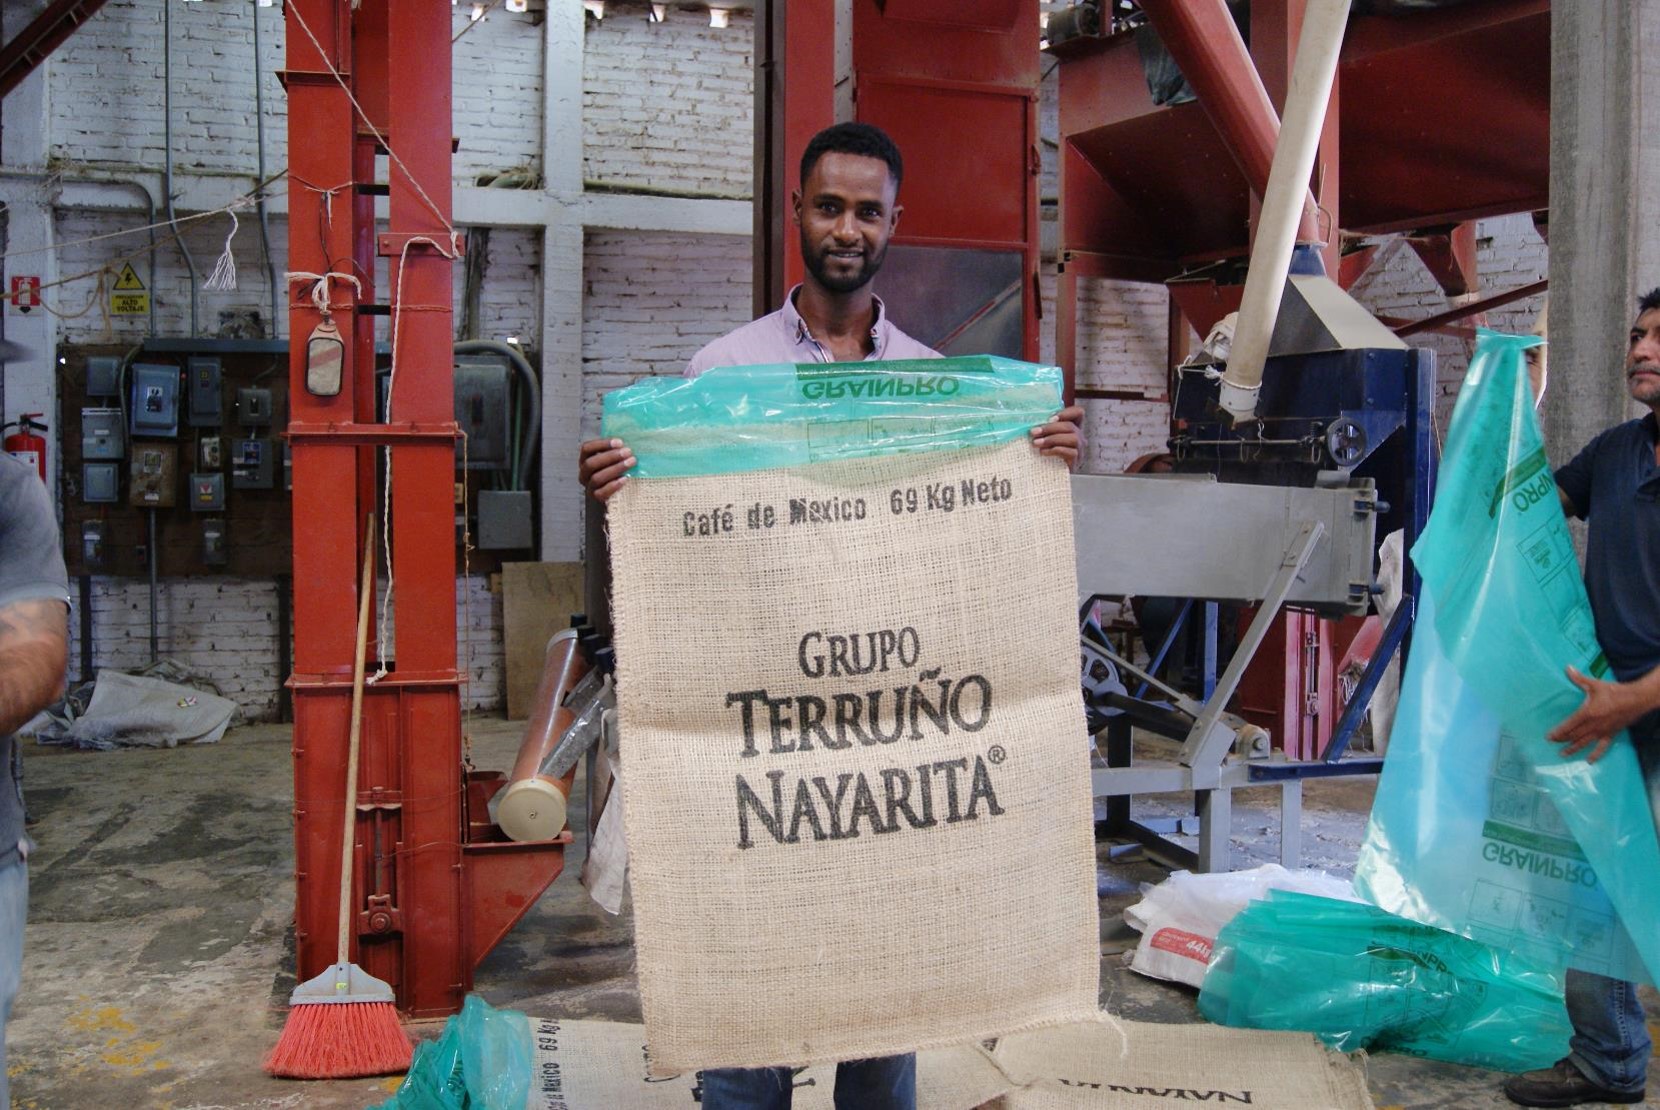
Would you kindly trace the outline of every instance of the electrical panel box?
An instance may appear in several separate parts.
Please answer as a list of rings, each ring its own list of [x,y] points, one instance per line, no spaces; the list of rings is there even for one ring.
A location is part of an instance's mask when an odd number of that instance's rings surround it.
[[[198,468],[204,470],[219,470],[222,466],[222,439],[219,435],[203,437],[199,442],[198,456]]]
[[[220,473],[191,473],[190,478],[190,507],[193,512],[222,512],[225,507],[225,490],[224,475]]]
[[[177,447],[171,444],[136,443],[132,449],[128,502],[131,506],[143,508],[173,508],[176,503],[177,469]]]
[[[202,557],[204,564],[211,566],[224,566],[228,560],[226,525],[224,520],[211,518],[203,520]]]
[[[119,464],[115,462],[85,462],[82,469],[82,501],[91,504],[107,504],[119,502]]]
[[[87,359],[87,381],[86,392],[89,397],[120,397],[121,358],[113,356],[92,356]]]
[[[83,408],[81,412],[82,436],[82,459],[87,460],[119,460],[125,456],[125,431],[121,410],[117,408]]]
[[[104,560],[105,523],[99,520],[90,520],[82,522],[82,560],[87,567],[94,568],[102,567]]]
[[[473,470],[502,470],[511,465],[509,445],[509,398],[512,368],[505,360],[485,356],[460,358],[454,365],[454,407],[455,419],[466,437],[465,444],[457,444],[457,462]]]
[[[273,442],[262,438],[235,438],[231,442],[232,489],[270,490],[274,487]]]
[[[529,491],[502,491],[480,490],[478,500],[478,547],[482,550],[514,550],[530,548],[533,543],[531,495]]]
[[[254,387],[245,387],[238,390],[237,405],[237,421],[245,427],[261,427],[270,425],[273,419],[272,400],[272,393],[270,389]]]
[[[179,399],[180,375],[177,366],[146,364],[136,364],[131,367],[132,378],[131,401],[129,407],[131,435],[138,437],[142,436],[171,438],[177,435],[179,420]]]
[[[188,384],[188,424],[193,427],[217,427],[223,422],[222,391],[222,367],[219,359],[207,357],[191,357],[187,360],[186,373]]]

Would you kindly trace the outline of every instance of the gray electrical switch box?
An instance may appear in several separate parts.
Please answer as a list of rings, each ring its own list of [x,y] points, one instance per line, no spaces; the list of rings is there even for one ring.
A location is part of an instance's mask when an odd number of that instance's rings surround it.
[[[240,438],[231,440],[232,489],[270,490],[274,485],[274,474],[272,441],[260,438]]]
[[[202,557],[205,564],[211,566],[224,566],[228,561],[226,526],[225,520],[209,518],[203,521],[203,538]]]
[[[531,495],[529,491],[503,491],[481,490],[478,497],[478,547],[482,550],[516,550],[530,548],[533,542]]]
[[[193,512],[219,512],[225,509],[225,488],[223,473],[212,473],[191,473],[190,478],[190,507]]]
[[[86,504],[106,504],[119,502],[119,464],[115,462],[89,462],[82,465],[82,499]]]
[[[222,389],[222,373],[220,359],[204,357],[192,357],[187,360],[186,373],[188,384],[188,424],[193,427],[217,427],[223,422]]]
[[[512,369],[505,361],[487,356],[476,357],[468,356],[454,363],[454,407],[455,419],[466,437],[465,446],[457,445],[457,464],[465,458],[466,469],[475,470],[501,470],[509,467],[509,391]]]
[[[273,419],[271,390],[257,387],[246,387],[238,389],[237,406],[237,419],[240,424],[247,427],[259,427],[271,425]]]
[[[131,367],[132,379],[130,405],[130,431],[136,437],[154,437],[171,438],[177,435],[179,420],[179,398],[180,374],[177,366],[145,364],[136,364]]]
[[[118,397],[120,393],[120,381],[121,359],[114,356],[92,356],[87,359],[87,383],[86,392],[89,397]]]
[[[82,432],[82,460],[119,460],[125,456],[125,434],[121,411],[117,408],[85,408],[81,410]]]

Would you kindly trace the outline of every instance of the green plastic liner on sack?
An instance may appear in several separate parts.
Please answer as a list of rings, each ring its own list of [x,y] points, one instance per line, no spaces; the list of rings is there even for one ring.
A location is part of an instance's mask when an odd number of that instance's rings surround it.
[[[1061,409],[1062,370],[989,355],[928,360],[731,367],[715,368],[696,378],[650,378],[604,396],[602,434],[626,441],[638,460],[629,476],[643,478],[682,477],[731,473],[897,453],[997,445],[1023,437]]]
[[[1246,907],[1221,930],[1199,999],[1199,1011],[1210,1021],[1229,1026],[1310,1032],[1340,1051],[1391,1051],[1508,1072],[1544,1067],[1566,1054],[1570,1028],[1563,1002],[1561,979],[1549,967],[1444,931],[1402,919],[1366,905],[1277,890]]]
[[[1564,674],[1569,663],[1588,675],[1609,677],[1532,403],[1522,354],[1539,340],[1482,331],[1449,428],[1436,500],[1428,527],[1411,553],[1424,584],[1392,742],[1356,873],[1356,890],[1386,910],[1563,967],[1652,982],[1660,961],[1660,852],[1648,795],[1630,738],[1623,732],[1598,763],[1564,755],[1545,735],[1580,706],[1584,696]]]

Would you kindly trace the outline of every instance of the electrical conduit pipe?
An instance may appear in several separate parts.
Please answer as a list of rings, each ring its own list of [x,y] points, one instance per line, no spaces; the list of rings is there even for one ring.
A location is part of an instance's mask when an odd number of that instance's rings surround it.
[[[1261,379],[1295,244],[1350,8],[1350,0],[1308,0],[1283,117],[1261,210],[1231,351],[1221,383],[1219,402],[1237,424],[1254,420]]]
[[[541,774],[540,768],[574,718],[564,703],[566,696],[588,672],[589,664],[581,651],[575,628],[559,632],[548,642],[542,674],[520,749],[496,808],[496,823],[514,841],[550,840],[558,836],[566,824],[568,798],[574,781],[574,769],[558,780]]]

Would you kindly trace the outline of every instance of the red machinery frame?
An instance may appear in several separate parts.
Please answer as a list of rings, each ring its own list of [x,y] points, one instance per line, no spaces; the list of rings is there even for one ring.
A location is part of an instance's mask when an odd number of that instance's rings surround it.
[[[1152,104],[1132,34],[1078,39],[1059,45],[1061,177],[1057,359],[1069,372],[1075,360],[1077,279],[1084,276],[1158,283],[1214,263],[1242,262],[1265,178],[1264,157],[1279,126],[1272,110],[1283,103],[1305,0],[1252,0],[1250,50],[1244,51],[1221,0],[1144,0],[1143,9],[1195,90],[1199,102],[1161,107]],[[1473,219],[1548,207],[1549,0],[1482,0],[1466,5],[1404,16],[1360,15],[1350,19],[1313,181],[1328,272],[1346,288],[1364,273],[1371,251],[1348,252],[1344,238],[1404,232],[1449,296],[1475,291]],[[1200,334],[1239,303],[1243,265],[1170,285],[1172,298]]]
[[[456,625],[455,453],[459,430],[453,419],[451,266],[462,245],[451,224],[451,6],[433,0],[315,0],[288,0],[286,84],[289,93],[290,267],[296,272],[352,274],[362,286],[333,282],[333,318],[346,345],[341,391],[335,396],[316,396],[306,388],[306,338],[321,320],[306,282],[290,287],[290,441],[293,455],[296,936],[299,978],[312,978],[334,961],[341,829],[339,816],[350,712],[356,576],[366,516],[389,516],[396,622],[394,645],[375,645],[391,672],[366,689],[355,827],[353,962],[393,985],[401,1009],[417,1017],[459,1010],[476,965],[560,872],[568,839],[526,844],[507,842],[486,816],[485,801],[504,777],[464,767]],[[378,421],[374,320],[386,318],[397,370],[385,423]],[[387,257],[394,297],[375,303],[375,257]],[[391,506],[382,505],[378,470],[383,449],[391,456]],[[376,227],[374,205],[380,195],[389,196],[388,224]]]

